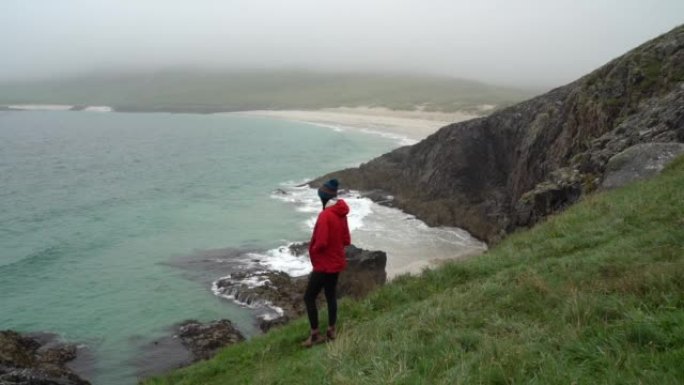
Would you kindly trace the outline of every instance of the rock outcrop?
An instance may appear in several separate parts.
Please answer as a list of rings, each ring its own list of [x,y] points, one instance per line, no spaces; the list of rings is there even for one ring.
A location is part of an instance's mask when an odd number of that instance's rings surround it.
[[[606,171],[600,188],[608,189],[621,187],[634,181],[650,177],[658,173],[663,169],[665,165],[684,153],[684,143],[645,143],[635,145],[610,158],[606,166]]]
[[[244,341],[244,337],[233,325],[231,321],[224,319],[203,324],[194,320],[189,320],[182,323],[179,328],[177,336],[182,342],[185,347],[191,352],[196,360],[211,358],[221,348],[239,342]]]
[[[56,343],[52,337],[48,340],[42,341],[38,338],[22,335],[13,331],[0,331],[0,384],[25,385],[89,385],[89,382],[81,378],[65,365],[76,358],[77,347],[71,344]]]
[[[347,296],[358,299],[362,298],[380,286],[384,285],[387,280],[386,266],[387,260],[387,256],[385,252],[381,251],[372,251],[361,249],[353,245],[348,245],[345,250],[345,253],[348,264],[346,269],[340,273],[337,290],[339,296]]]
[[[259,319],[259,326],[264,332],[275,326],[281,325],[301,316],[305,313],[303,297],[307,282],[307,277],[291,277],[285,273],[272,271],[262,272],[237,273],[216,282],[216,289],[223,294],[230,295],[239,302],[249,305],[259,305],[270,306],[279,310],[280,314],[276,317],[267,317]],[[362,298],[377,287],[385,284],[387,277],[385,269],[387,260],[386,252],[378,251],[367,251],[351,245],[344,249],[349,266],[339,275],[337,297],[345,297]],[[290,246],[291,252],[295,255],[306,255],[308,251],[308,243],[298,243]],[[322,294],[319,298],[323,306]]]
[[[487,242],[495,242],[516,228],[532,225],[540,219],[577,201],[582,195],[595,190],[602,182],[608,161],[617,154],[637,144],[653,142],[684,142],[684,25],[670,32],[650,41],[570,84],[488,116],[447,126],[415,145],[400,148],[355,168],[334,172],[310,183],[316,186],[332,176],[340,179],[347,188],[394,196],[393,205],[420,218],[430,225],[458,226]]]
[[[245,340],[244,336],[233,324],[230,320],[224,319],[204,323],[194,320],[187,320],[170,328],[169,334],[146,344],[142,346],[142,354],[136,357],[134,363],[137,369],[137,378],[147,378],[163,374],[173,370],[187,366],[200,360],[209,359],[218,353],[222,348]]]

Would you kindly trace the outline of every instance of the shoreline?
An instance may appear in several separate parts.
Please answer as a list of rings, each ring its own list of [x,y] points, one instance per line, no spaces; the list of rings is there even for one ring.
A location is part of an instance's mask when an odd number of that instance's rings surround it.
[[[447,125],[480,117],[481,115],[463,112],[448,113],[417,110],[393,110],[381,107],[337,107],[312,110],[254,110],[222,113],[232,115],[264,117],[312,124],[334,128],[349,128],[366,132],[392,135],[408,139],[411,144],[421,140]]]
[[[298,114],[304,113],[306,118],[311,118],[311,114],[322,114],[323,122],[306,122],[313,124],[333,126],[337,125],[352,129],[364,130],[375,134],[390,133],[403,137],[419,139],[432,133],[445,125],[453,123],[446,120],[445,114],[419,111],[398,111],[381,109],[361,108],[355,109],[343,108],[341,109],[327,109],[319,111],[294,111]],[[434,268],[440,259],[456,260],[463,257],[457,253],[450,253],[439,252],[431,253],[429,261],[421,261],[405,267],[411,271],[394,271],[391,260],[384,270],[391,278],[406,273],[414,274],[419,273],[426,267]],[[111,112],[124,112],[102,106],[94,109],[88,106],[24,105],[24,109],[13,109],[12,111],[37,111],[78,111]],[[420,254],[411,247],[405,251],[407,258],[420,258]],[[374,233],[365,237],[369,239],[383,233],[378,229],[370,231]],[[305,195],[317,200],[315,192],[307,191]],[[411,222],[401,215],[401,223],[406,224]],[[291,112],[283,111],[273,111],[270,113],[285,113],[291,116]],[[377,122],[389,119],[389,123],[383,124]],[[388,228],[393,221],[386,221]],[[375,222],[383,223],[383,219]],[[313,206],[318,207],[318,201]],[[351,119],[352,123],[344,119]],[[421,116],[425,119],[417,119]],[[385,251],[384,247],[379,249]],[[413,239],[413,235],[408,238]]]
[[[479,117],[483,115],[464,112],[454,112],[450,113],[420,110],[393,110],[382,107],[336,107],[311,110],[260,110],[211,112],[212,115],[259,117],[306,123],[338,130],[356,130],[370,134],[386,136],[397,140],[401,146],[414,144],[447,125]],[[486,251],[487,247],[484,242],[484,247],[477,250],[470,250],[463,252],[452,252],[441,250],[417,261],[409,256],[410,252],[400,253],[396,261],[391,257],[387,267],[387,272],[390,279],[403,274],[419,274],[424,268],[435,268],[446,261],[462,259]],[[104,113],[109,112],[132,112],[106,106],[70,105],[27,103],[0,106],[10,111],[80,111]],[[173,112],[164,111],[164,113],[186,113],[203,115],[208,113],[190,112],[177,110]],[[489,112],[494,106],[482,106],[481,113]],[[371,244],[376,243],[376,238],[365,236]],[[385,250],[379,245],[371,245],[373,247],[396,253],[396,250]],[[137,113],[146,112],[150,113],[159,112],[138,110]],[[369,197],[376,204],[380,203]],[[456,228],[450,231],[461,231]]]
[[[404,274],[420,274],[424,268],[435,268],[446,261],[463,259],[486,252],[488,246],[463,229],[452,227],[429,227],[422,219],[382,202],[392,198],[353,190],[345,190],[340,195],[350,207],[352,212],[349,222],[353,242],[359,247],[369,250],[381,250],[387,253],[386,273],[390,280]],[[312,217],[308,220],[311,231],[319,205],[316,189],[307,184],[301,185],[281,185],[278,193],[271,196],[292,206],[294,210],[312,213]],[[260,258],[267,260],[276,256],[280,261],[295,261],[299,259],[281,250],[288,250],[290,245],[284,245],[263,254]],[[278,268],[293,276],[297,276],[291,272],[302,271],[301,265],[294,263],[287,266],[281,264]]]
[[[382,107],[337,107],[312,110],[260,110],[211,112],[212,115],[260,117],[305,123],[340,130],[356,130],[370,134],[386,136],[398,140],[401,146],[414,144],[447,125],[479,117],[483,115],[464,112],[456,112],[448,113],[418,109],[412,110],[393,110]],[[387,273],[390,278],[404,274],[417,274],[426,268],[435,268],[446,261],[462,259],[486,251],[487,247],[483,241],[485,247],[479,249],[453,253],[443,250],[416,261],[403,252],[400,258],[401,262],[390,260],[387,267]],[[70,105],[27,103],[6,105],[0,107],[10,111],[80,111],[104,113],[109,112],[130,112],[107,106]],[[480,110],[483,114],[489,111],[495,106],[483,105]],[[184,112],[177,110],[172,113],[207,114],[195,112]],[[160,112],[138,110],[137,112]],[[371,198],[375,204],[380,203]],[[450,229],[460,231],[461,229]]]
[[[19,104],[0,105],[0,111],[76,111],[99,112],[148,113],[163,113],[229,115],[262,117],[307,123],[337,129],[352,129],[370,133],[393,136],[399,139],[404,139],[401,144],[412,144],[423,139],[443,127],[447,125],[481,117],[482,114],[461,111],[451,112],[426,111],[421,109],[409,110],[394,110],[383,107],[339,107],[308,110],[254,110],[232,111],[218,108],[196,109],[143,109],[105,106],[46,104],[29,103]],[[481,108],[482,113],[488,112],[494,107],[486,105]]]

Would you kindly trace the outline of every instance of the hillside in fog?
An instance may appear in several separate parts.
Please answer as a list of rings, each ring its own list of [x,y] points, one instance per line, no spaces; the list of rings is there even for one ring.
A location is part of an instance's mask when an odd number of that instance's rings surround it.
[[[141,73],[101,73],[82,76],[35,81],[5,82],[0,88],[0,104],[40,104],[107,105],[122,111],[155,111],[206,112],[266,109],[310,109],[345,106],[349,107],[366,106],[411,110],[417,108],[439,111],[477,110],[483,105],[506,106],[533,96],[535,91],[496,86],[475,81],[447,77],[372,73],[337,73],[294,71],[211,71],[188,70]]]

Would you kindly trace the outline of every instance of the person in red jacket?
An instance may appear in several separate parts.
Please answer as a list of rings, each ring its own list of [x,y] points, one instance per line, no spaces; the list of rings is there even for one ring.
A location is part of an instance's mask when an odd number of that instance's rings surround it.
[[[303,342],[302,346],[309,347],[324,341],[318,329],[318,312],[315,299],[323,288],[325,294],[328,312],[328,325],[326,336],[328,340],[334,340],[337,315],[336,287],[339,273],[346,268],[345,247],[351,243],[351,239],[347,221],[347,215],[350,210],[344,199],[337,199],[338,180],[332,179],[319,188],[318,193],[324,209],[318,216],[309,246],[309,253],[313,269],[310,275],[304,298],[311,329],[308,339]]]

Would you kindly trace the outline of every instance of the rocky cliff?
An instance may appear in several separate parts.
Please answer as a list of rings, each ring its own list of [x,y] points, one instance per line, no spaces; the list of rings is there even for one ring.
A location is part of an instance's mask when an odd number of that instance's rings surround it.
[[[381,192],[393,196],[392,204],[419,217],[430,225],[445,225],[462,227],[484,241],[494,242],[518,227],[532,225],[541,218],[566,207],[600,186],[609,159],[639,143],[684,142],[684,25],[646,43],[574,82],[486,117],[446,126],[416,145],[400,148],[355,168],[333,173],[311,183],[316,184],[332,176],[341,179],[346,187],[364,191]]]

